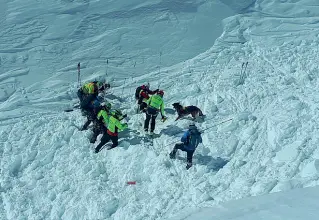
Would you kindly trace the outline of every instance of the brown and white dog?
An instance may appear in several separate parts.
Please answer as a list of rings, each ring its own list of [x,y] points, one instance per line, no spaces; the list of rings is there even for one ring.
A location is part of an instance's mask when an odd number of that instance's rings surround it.
[[[177,111],[178,115],[178,116],[175,121],[181,118],[181,117],[188,116],[190,113],[194,120],[197,116],[204,116],[201,110],[197,107],[192,105],[193,106],[188,106],[184,107],[178,103],[174,103],[173,106],[176,111]]]

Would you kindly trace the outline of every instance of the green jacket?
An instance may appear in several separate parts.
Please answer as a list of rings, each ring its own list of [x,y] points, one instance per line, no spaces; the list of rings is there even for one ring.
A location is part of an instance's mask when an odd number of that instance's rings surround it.
[[[106,110],[101,110],[98,112],[97,119],[102,121],[105,126],[108,126],[109,122],[110,115],[109,114]]]
[[[126,123],[121,123],[118,119],[113,116],[110,116],[109,119],[107,129],[107,133],[112,136],[117,136],[118,132],[121,131],[122,131],[128,127]]]
[[[153,95],[148,99],[146,103],[147,103],[149,107],[150,106],[154,108],[159,110],[160,111],[162,116],[165,116],[164,107],[164,103],[163,99],[160,95],[154,94],[156,95]]]

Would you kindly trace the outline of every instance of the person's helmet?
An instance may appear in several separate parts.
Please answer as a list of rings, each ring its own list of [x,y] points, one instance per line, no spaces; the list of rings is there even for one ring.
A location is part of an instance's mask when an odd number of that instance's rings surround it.
[[[161,96],[165,95],[164,94],[164,91],[163,90],[159,90],[158,92],[157,90],[157,94]]]

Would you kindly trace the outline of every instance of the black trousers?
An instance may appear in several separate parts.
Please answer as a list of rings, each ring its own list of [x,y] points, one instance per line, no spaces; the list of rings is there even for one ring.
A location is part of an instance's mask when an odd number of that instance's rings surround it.
[[[101,141],[96,148],[96,151],[99,151],[102,147],[104,145],[111,140],[112,141],[112,145],[111,147],[113,148],[117,146],[118,146],[118,136],[112,136],[105,132],[102,137],[101,140]]]
[[[80,104],[83,100],[83,98],[84,92],[83,94],[82,88],[80,88],[77,93],[77,95],[80,101]]]
[[[106,128],[103,123],[102,123],[97,119],[96,118],[93,122],[93,133],[90,139],[90,143],[95,143],[96,140],[99,134],[104,134],[106,132]]]
[[[89,110],[83,109],[82,111],[83,115],[87,117],[87,121],[85,123],[82,127],[81,130],[84,131],[82,130],[87,130],[89,125],[95,120],[96,116],[95,112],[93,110]]]
[[[77,93],[77,95],[80,101],[80,105],[81,109],[88,109],[89,104],[95,99],[96,99],[97,95],[95,94],[84,94],[82,90],[83,89],[79,89]]]
[[[139,111],[146,111],[147,105],[145,102],[141,102],[143,103],[139,104]]]
[[[192,159],[194,152],[195,151],[190,151],[186,149],[185,150],[185,145],[183,143],[179,143],[175,145],[173,149],[172,153],[175,157],[175,155],[178,149],[183,151],[187,152],[187,161],[188,163],[192,163]]]
[[[150,119],[151,121],[151,127],[150,131],[153,132],[155,128],[155,121],[158,114],[158,110],[154,108],[150,107],[148,107],[146,111],[146,117],[144,125],[144,130],[146,130],[147,131],[149,127]]]

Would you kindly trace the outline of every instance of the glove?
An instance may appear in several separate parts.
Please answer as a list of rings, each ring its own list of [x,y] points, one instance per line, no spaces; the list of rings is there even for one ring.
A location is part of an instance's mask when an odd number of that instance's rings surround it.
[[[161,121],[164,122],[168,119],[167,118],[166,116],[162,116],[162,117]]]

